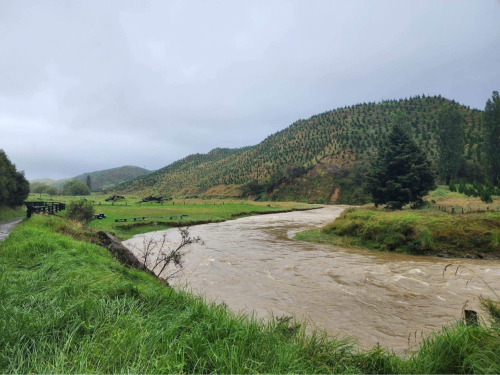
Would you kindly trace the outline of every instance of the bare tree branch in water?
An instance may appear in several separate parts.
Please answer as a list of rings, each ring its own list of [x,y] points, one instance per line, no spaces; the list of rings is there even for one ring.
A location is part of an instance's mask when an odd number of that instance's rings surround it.
[[[189,227],[179,229],[181,236],[181,241],[177,247],[172,248],[168,246],[167,234],[163,233],[160,239],[156,239],[157,232],[155,232],[149,236],[144,236],[142,247],[132,246],[138,251],[139,255],[138,258],[144,268],[148,268],[160,277],[168,267],[172,265],[179,269],[163,277],[163,279],[168,285],[168,280],[181,271],[184,265],[184,260],[183,258],[186,253],[185,248],[188,245],[195,243],[203,245],[204,243],[199,236],[195,237],[191,237],[189,234]]]

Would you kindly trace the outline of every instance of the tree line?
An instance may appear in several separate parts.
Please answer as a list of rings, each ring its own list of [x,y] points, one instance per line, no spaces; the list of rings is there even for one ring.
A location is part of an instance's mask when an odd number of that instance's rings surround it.
[[[91,190],[92,184],[90,175],[87,174],[86,183],[77,180],[73,180],[66,182],[60,190],[53,186],[51,186],[41,183],[36,182],[31,184],[30,191],[33,193],[40,194],[40,199],[42,194],[47,194],[51,196],[58,195],[72,196],[76,196],[80,195],[82,196],[91,194]]]
[[[392,118],[392,128],[386,140],[381,146],[375,158],[367,175],[366,189],[370,194],[375,205],[385,204],[389,208],[400,209],[408,203],[417,206],[422,202],[422,198],[432,190],[436,188],[437,178],[436,170],[426,154],[413,138],[406,115],[400,111],[395,111]],[[491,99],[487,101],[482,118],[482,150],[480,159],[485,172],[486,186],[481,186],[476,180],[470,188],[462,181],[457,190],[467,195],[480,197],[484,202],[491,202],[491,195],[500,192],[494,187],[499,184],[500,176],[500,98],[498,92],[494,91]],[[437,142],[439,178],[450,186],[450,190],[457,191],[452,179],[457,177],[461,160],[464,154],[464,119],[455,103],[451,103],[441,107],[438,112],[438,138]]]
[[[3,206],[14,207],[22,205],[27,196],[28,198],[30,186],[22,171],[17,171],[16,167],[10,160],[4,151],[0,148],[0,208]]]

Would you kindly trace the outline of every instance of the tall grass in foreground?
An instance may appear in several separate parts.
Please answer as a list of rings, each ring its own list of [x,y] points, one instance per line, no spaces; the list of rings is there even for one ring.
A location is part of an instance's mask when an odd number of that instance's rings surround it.
[[[126,268],[113,260],[105,249],[70,237],[80,232],[59,218],[35,217],[20,225],[0,247],[0,372],[5,373],[245,373],[267,372],[272,373],[449,373],[500,372],[500,346],[498,317],[490,324],[477,327],[469,327],[458,324],[433,335],[424,341],[417,354],[405,359],[377,347],[365,352],[358,351],[352,341],[335,339],[317,331],[307,336],[303,328],[286,319],[266,322],[251,316],[233,314],[225,305],[206,304],[201,298],[165,287],[146,273]],[[499,311],[496,304],[491,302],[493,311]]]

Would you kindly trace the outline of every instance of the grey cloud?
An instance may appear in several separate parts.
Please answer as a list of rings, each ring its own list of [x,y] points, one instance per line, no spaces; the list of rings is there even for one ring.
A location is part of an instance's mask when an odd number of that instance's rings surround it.
[[[49,177],[58,178],[128,164],[157,169],[193,152],[206,152],[215,147],[238,147],[254,144],[298,119],[341,106],[367,101],[405,97],[418,94],[440,94],[476,108],[483,108],[486,100],[500,85],[500,48],[500,8],[497,1],[422,1],[418,2],[386,1],[260,1],[244,2],[222,1],[102,1],[70,2],[61,0],[43,3],[34,1],[4,1],[0,5],[0,145],[30,178]],[[47,147],[56,139],[58,147]],[[27,146],[29,137],[38,139]]]

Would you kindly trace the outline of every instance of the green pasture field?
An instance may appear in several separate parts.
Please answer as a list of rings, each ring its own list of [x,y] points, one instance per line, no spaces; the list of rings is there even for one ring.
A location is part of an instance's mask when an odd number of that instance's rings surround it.
[[[430,206],[441,206],[454,207],[456,212],[461,212],[462,207],[466,211],[485,211],[489,210],[496,211],[500,211],[500,196],[492,196],[493,203],[484,203],[477,197],[468,197],[467,195],[457,192],[451,192],[447,186],[439,186],[437,189],[429,193],[424,199],[428,202]]]
[[[192,225],[211,222],[219,222],[245,216],[263,213],[289,211],[297,209],[310,209],[320,206],[293,202],[256,202],[244,200],[232,200],[212,199],[208,200],[194,199],[189,199],[166,201],[162,204],[151,202],[140,203],[141,198],[136,196],[125,196],[125,199],[113,203],[104,201],[110,195],[95,194],[85,198],[94,203],[96,213],[104,213],[106,218],[99,220],[92,220],[88,226],[114,234],[121,239],[127,239],[137,234],[173,227]],[[54,196],[42,195],[41,200],[66,203],[82,197]],[[40,200],[40,194],[31,194],[27,201]],[[126,222],[116,222],[117,219],[126,219]],[[142,217],[147,218],[142,221]],[[64,211],[60,213],[64,215]]]

